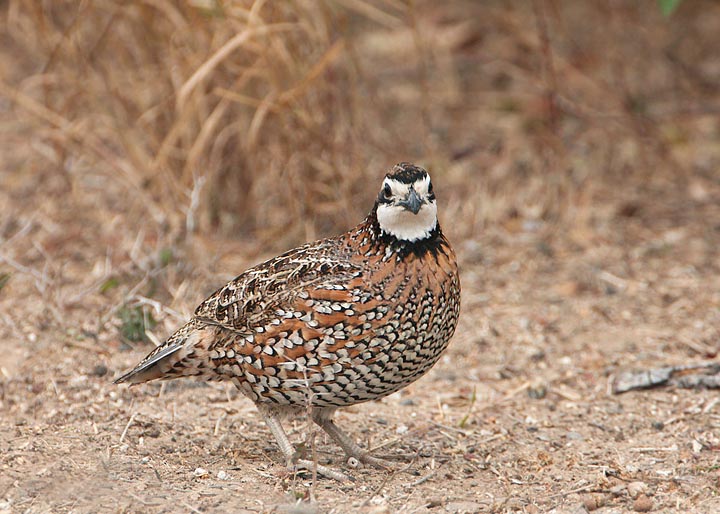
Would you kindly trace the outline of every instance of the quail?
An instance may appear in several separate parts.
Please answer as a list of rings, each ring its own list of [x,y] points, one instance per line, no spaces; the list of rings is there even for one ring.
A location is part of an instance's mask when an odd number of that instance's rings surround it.
[[[207,380],[229,380],[255,403],[279,446],[290,469],[317,469],[320,474],[339,479],[347,478],[343,473],[298,458],[280,422],[284,415],[306,412],[348,455],[363,463],[382,467],[384,462],[359,447],[332,419],[336,409],[388,396],[418,379],[437,362],[457,327],[460,305],[460,285],[455,253],[442,232],[437,219],[437,204],[429,174],[422,167],[400,162],[386,174],[371,212],[358,226],[339,236],[309,243],[252,267],[212,294],[196,310],[192,318],[132,369],[114,382],[134,384],[192,376]]]

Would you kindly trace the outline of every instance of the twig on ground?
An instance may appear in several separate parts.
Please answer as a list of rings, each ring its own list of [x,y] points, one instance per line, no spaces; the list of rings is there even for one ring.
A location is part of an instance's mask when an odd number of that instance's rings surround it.
[[[222,422],[226,417],[227,415],[224,411],[218,419],[217,420],[214,428],[213,437],[217,437]]]
[[[621,373],[611,379],[611,391],[615,394],[623,393],[637,389],[646,389],[669,384],[685,388],[703,386],[709,388],[720,387],[720,382],[715,378],[720,371],[720,364],[714,361],[708,361],[693,364],[668,366],[637,371],[629,371]],[[687,375],[682,373],[689,371],[706,369],[707,373]]]
[[[437,473],[439,469],[439,468],[436,469],[431,471],[431,472],[409,484],[408,483],[408,487],[414,487],[420,485],[434,477]]]
[[[567,496],[573,494],[590,490],[595,487],[593,484],[589,483],[577,487],[567,491],[564,491],[547,496],[546,499],[550,499]]]
[[[486,444],[493,441],[501,438],[505,436],[505,434],[501,433],[497,433],[482,440],[477,443],[480,444]]]
[[[132,423],[133,423],[137,414],[138,413],[133,413],[130,417],[120,437],[119,442],[118,444],[122,444]]]
[[[130,496],[134,499],[140,503],[145,506],[159,506],[162,504],[158,502],[149,502],[132,493],[133,492],[128,492],[129,496]]]
[[[709,412],[720,402],[720,398],[714,398],[710,400],[710,401],[702,410],[702,414],[706,414]]]
[[[368,449],[369,454],[370,453],[374,453],[378,450],[394,444],[399,441],[403,440],[403,438],[401,437],[395,437],[397,438],[389,439],[373,447]]]
[[[184,506],[192,512],[196,513],[197,514],[203,514],[202,511],[199,510],[193,507],[186,502],[184,501],[182,501],[183,506]]]
[[[646,447],[630,448],[629,450],[630,452],[641,453],[665,452],[677,452],[679,447],[675,444],[668,447]]]

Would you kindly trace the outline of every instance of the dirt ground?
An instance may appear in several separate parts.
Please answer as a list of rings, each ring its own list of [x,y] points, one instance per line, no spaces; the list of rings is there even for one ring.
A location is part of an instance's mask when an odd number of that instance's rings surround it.
[[[672,120],[648,109],[647,123],[636,129],[646,141],[667,133],[669,138],[644,148],[627,137],[567,114],[571,137],[544,139],[533,132],[538,114],[537,90],[522,81],[523,63],[508,54],[527,54],[524,45],[479,65],[468,56],[475,39],[463,42],[461,97],[439,122],[447,136],[446,166],[434,174],[442,221],[460,259],[463,293],[460,326],[445,356],[425,377],[392,397],[342,410],[337,423],[377,455],[393,458],[390,471],[349,467],[338,448],[302,419],[285,421],[292,440],[320,461],[354,476],[352,484],[287,473],[273,438],[250,403],[229,386],[181,381],[128,388],[111,382],[181,323],[205,296],[247,267],[305,239],[300,234],[313,231],[295,218],[287,236],[270,244],[256,233],[194,231],[180,238],[138,206],[144,202],[108,162],[87,156],[87,145],[59,139],[70,129],[42,127],[51,116],[31,102],[33,83],[13,82],[30,90],[26,98],[0,90],[0,444],[0,513],[270,512],[279,513],[525,513],[720,512],[720,409],[717,391],[669,386],[612,394],[612,382],[624,371],[714,361],[720,344],[720,128],[715,115],[686,110]],[[398,156],[365,158],[369,188],[357,190],[352,207],[326,209],[320,220],[369,210],[374,184]],[[410,112],[424,97],[408,93],[403,70],[386,63],[398,86],[383,92]],[[481,48],[510,48],[505,35],[488,32]],[[547,158],[547,146],[567,144],[567,160]],[[574,162],[575,174],[544,172],[562,162]],[[496,80],[522,85],[501,94],[489,89]],[[716,34],[717,22],[697,16],[697,24]],[[711,106],[718,89],[692,99]],[[401,156],[424,155],[405,141]],[[0,63],[22,56],[0,52]],[[653,132],[652,113],[665,124]],[[537,28],[531,15],[523,35]],[[477,135],[482,150],[467,147]],[[473,169],[490,170],[479,181]],[[420,140],[421,132],[397,132]],[[489,109],[490,97],[503,108]]]
[[[377,454],[413,456],[394,465],[392,471],[347,468],[338,449],[321,436],[315,437],[318,458],[355,476],[352,485],[287,475],[268,431],[249,402],[227,387],[185,381],[127,389],[110,381],[146,353],[149,344],[123,345],[113,324],[97,320],[114,309],[103,296],[87,292],[105,281],[100,246],[62,245],[62,240],[90,225],[83,237],[105,242],[113,233],[96,233],[90,219],[63,219],[64,205],[42,204],[46,216],[30,215],[29,205],[54,185],[25,178],[2,192],[2,205],[32,219],[11,229],[4,242],[36,256],[24,265],[6,258],[5,268],[13,272],[2,293],[0,507],[5,512],[544,512],[554,508],[559,512],[622,512],[640,509],[632,496],[642,491],[654,512],[718,512],[720,413],[716,391],[665,388],[611,395],[608,384],[619,371],[701,361],[716,355],[720,322],[720,274],[718,268],[720,184],[705,183],[703,200],[676,202],[676,190],[654,191],[633,215],[600,220],[593,233],[550,233],[542,227],[496,227],[472,241],[459,241],[464,296],[461,325],[445,357],[427,376],[397,395],[343,411],[338,422]],[[180,290],[171,308],[185,314],[214,287],[243,265],[221,258],[212,274],[179,261],[154,271],[154,278]],[[308,425],[296,420],[291,434],[297,442],[309,439]],[[155,314],[171,328],[178,320],[162,309]],[[237,247],[237,242],[215,240],[205,245]],[[53,312],[53,299],[63,298],[62,311]],[[43,252],[32,249],[32,241],[42,241]]]

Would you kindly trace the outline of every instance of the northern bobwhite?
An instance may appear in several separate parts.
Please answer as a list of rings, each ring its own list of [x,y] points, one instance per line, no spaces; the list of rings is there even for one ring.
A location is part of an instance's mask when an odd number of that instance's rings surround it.
[[[311,469],[312,462],[294,459],[296,453],[280,423],[281,414],[309,410],[312,418],[349,456],[367,464],[382,466],[382,461],[364,451],[331,420],[335,409],[388,396],[421,377],[436,363],[455,331],[460,309],[460,285],[455,254],[438,225],[436,200],[428,172],[407,162],[394,166],[384,179],[374,207],[362,223],[342,235],[306,244],[247,270],[200,304],[191,320],[145,358],[135,368],[115,381],[135,384],[153,380],[193,376],[213,380],[230,380],[254,402],[276,439],[290,469]],[[345,478],[342,474],[319,465],[318,472],[334,478]]]

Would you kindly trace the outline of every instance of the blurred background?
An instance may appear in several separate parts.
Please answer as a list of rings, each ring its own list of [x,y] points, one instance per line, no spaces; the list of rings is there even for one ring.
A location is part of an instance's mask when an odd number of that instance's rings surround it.
[[[545,387],[577,388],[575,399],[603,391],[606,374],[621,364],[715,357],[720,335],[720,258],[720,4],[716,1],[525,1],[336,0],[284,2],[261,1],[5,1],[0,6],[0,397],[14,417],[38,415],[25,393],[65,382],[74,395],[73,376],[82,375],[101,393],[110,379],[178,325],[207,294],[254,263],[309,240],[336,234],[357,224],[371,208],[383,174],[396,162],[413,161],[431,171],[440,206],[440,221],[459,254],[464,288],[463,322],[449,357],[467,365],[462,385],[449,385],[461,419],[471,395],[489,401],[540,376]],[[114,429],[126,422],[109,411],[103,423]]]
[[[397,160],[417,161],[432,170],[444,201],[443,215],[458,241],[478,235],[488,223],[521,222],[588,224],[590,218],[638,201],[660,187],[702,196],[700,181],[718,169],[718,3],[688,0],[668,18],[654,2],[421,2],[345,0],[317,2],[175,2],[162,0],[142,2],[6,2],[2,12],[3,190],[22,196],[13,186],[37,178],[32,192],[50,200],[62,198],[61,208],[103,223],[121,213],[118,229],[142,230],[165,244],[184,240],[190,233],[232,238],[257,238],[277,249],[346,229],[368,211],[381,174]]]
[[[179,272],[175,286],[159,280],[149,296],[171,304],[186,265],[198,273],[221,270],[226,279],[253,262],[309,240],[335,234],[357,224],[370,209],[383,173],[397,161],[415,161],[431,170],[441,200],[441,221],[467,265],[487,259],[488,234],[527,235],[548,255],[556,244],[586,248],[631,219],[666,220],[667,228],[694,209],[711,209],[716,200],[720,154],[720,5],[714,1],[606,2],[521,1],[515,2],[360,0],[278,2],[154,1],[137,2],[5,2],[1,11],[0,150],[0,230],[4,284],[18,271],[12,292],[25,290],[22,280],[34,281],[58,303],[50,318],[62,323],[65,310],[101,292],[99,303],[131,301],[139,278]],[[717,230],[716,210],[704,220]],[[45,304],[35,306],[41,316],[54,308]],[[72,290],[79,281],[89,282],[80,292]]]

